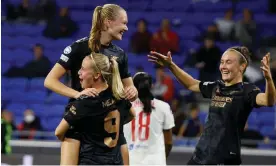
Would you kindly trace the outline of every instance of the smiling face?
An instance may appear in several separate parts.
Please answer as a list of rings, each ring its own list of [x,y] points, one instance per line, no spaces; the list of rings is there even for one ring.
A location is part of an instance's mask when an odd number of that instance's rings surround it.
[[[221,73],[222,79],[226,84],[234,84],[239,82],[242,81],[243,75],[243,73],[246,67],[246,64],[244,63],[240,63],[240,61],[241,55],[240,55],[235,51],[231,50],[227,50],[223,55],[221,58],[221,60],[219,68]]]
[[[123,34],[124,32],[128,30],[127,24],[128,22],[127,14],[125,10],[121,10],[117,13],[119,14],[115,17],[115,20],[109,20],[108,23],[107,30],[108,34],[110,34],[112,36],[113,40],[122,40]]]

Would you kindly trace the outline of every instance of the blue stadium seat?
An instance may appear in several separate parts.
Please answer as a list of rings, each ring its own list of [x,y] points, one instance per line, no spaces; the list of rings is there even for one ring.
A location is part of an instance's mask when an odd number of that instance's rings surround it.
[[[64,104],[65,105],[68,101],[69,99],[68,98],[55,93],[52,93],[47,99],[47,103],[50,104]]]
[[[188,144],[188,140],[184,139],[176,139],[175,141],[174,139],[173,145],[176,146],[187,146]]]
[[[11,66],[11,64],[10,63],[2,62],[1,67],[1,72],[2,76],[5,72],[9,71],[8,70]]]
[[[16,116],[15,115],[14,120],[16,126],[20,125],[23,121],[23,116]]]
[[[56,128],[62,119],[63,118],[49,118],[48,117],[47,122],[48,123],[44,124],[43,128],[44,127],[46,131],[55,131]]]
[[[195,2],[193,5],[193,9],[197,12],[217,12],[219,11],[224,12],[232,7],[232,3],[230,2],[221,1],[213,3],[209,1],[198,1],[200,2]]]
[[[8,82],[7,88],[18,89],[26,90],[24,89],[27,87],[28,83],[28,79],[24,78],[10,78]]]
[[[21,102],[27,103],[30,104],[43,104],[45,102],[47,94],[46,91],[29,91],[25,93],[25,97],[18,100]]]
[[[60,118],[60,120],[63,116],[65,111],[65,105],[58,104],[56,105],[49,105],[45,107],[45,112],[47,113],[47,117],[50,118]]]
[[[269,126],[264,126],[261,128],[261,132],[263,136],[275,137],[276,136],[275,132],[276,134],[276,129],[274,127],[276,126],[271,125]]]
[[[17,103],[11,103],[13,104],[9,104],[7,107],[8,110],[12,112],[15,116],[23,116],[24,111],[29,107],[25,104]]]
[[[201,111],[199,114],[199,118],[201,123],[204,124],[205,124],[207,116],[208,116],[208,113],[206,112]]]
[[[248,118],[248,125],[250,126],[259,125],[260,121],[258,115],[258,113],[254,111],[252,112],[251,113]]]
[[[259,143],[258,146],[259,149],[274,149],[272,145],[271,144]]]
[[[192,139],[188,141],[188,145],[194,147],[195,147],[198,141],[199,140]]]
[[[264,125],[271,125],[271,126],[276,124],[275,115],[276,117],[275,113],[276,114],[275,112],[260,112],[258,117],[260,121],[261,124]]]
[[[45,109],[47,105],[43,104],[31,104],[30,103],[29,108],[33,110],[36,116],[40,117],[42,120],[42,118],[46,118],[48,115],[48,113],[46,109]]]
[[[44,82],[45,78],[34,78],[30,80],[29,89],[34,90],[38,90],[36,89],[41,90],[46,90],[46,88],[44,86]]]
[[[178,34],[182,39],[194,39],[199,36],[200,36],[200,32],[195,26],[189,25],[184,25],[186,26],[182,26],[179,31]]]

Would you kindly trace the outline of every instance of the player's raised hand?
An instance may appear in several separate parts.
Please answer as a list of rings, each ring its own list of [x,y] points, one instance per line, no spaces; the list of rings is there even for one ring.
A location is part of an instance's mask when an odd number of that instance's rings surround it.
[[[262,69],[264,77],[266,78],[264,79],[272,79],[272,77],[270,67],[270,53],[267,53],[263,58],[261,61],[262,65],[260,68]]]
[[[154,51],[151,51],[149,56],[148,54],[148,59],[149,57],[148,61],[153,62],[163,67],[168,67],[173,63],[171,54],[170,50],[167,54],[167,56],[164,55]]]
[[[89,88],[85,89],[77,94],[75,97],[76,99],[80,97],[82,95],[92,96],[93,97],[98,96],[98,91],[94,88]]]

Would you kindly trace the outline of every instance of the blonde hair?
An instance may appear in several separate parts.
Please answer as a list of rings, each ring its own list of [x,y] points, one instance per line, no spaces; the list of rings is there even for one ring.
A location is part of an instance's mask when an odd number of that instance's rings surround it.
[[[106,4],[103,6],[97,6],[94,10],[92,23],[92,27],[90,32],[89,43],[89,48],[94,52],[99,52],[100,50],[101,44],[100,42],[101,32],[104,28],[103,24],[105,19],[111,20],[115,20],[116,16],[117,16],[119,11],[124,9],[118,5],[114,4]]]
[[[100,53],[93,53],[95,52],[91,53],[89,57],[92,61],[92,69],[97,72],[101,73],[101,75],[103,79],[112,89],[113,94],[116,99],[119,100],[123,98],[124,98],[124,87],[120,76],[119,69],[117,61],[116,62],[117,57],[112,56],[110,58]]]

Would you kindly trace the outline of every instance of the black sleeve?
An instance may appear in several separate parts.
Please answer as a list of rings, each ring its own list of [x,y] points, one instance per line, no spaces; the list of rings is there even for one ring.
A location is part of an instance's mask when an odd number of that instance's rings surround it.
[[[87,113],[90,111],[86,109],[88,108],[84,106],[85,102],[85,100],[76,100],[78,101],[74,101],[70,107],[69,107],[64,116],[64,118],[68,123],[70,126],[74,126],[75,125],[84,117],[85,117],[86,113]]]
[[[78,43],[74,43],[71,45],[66,47],[63,51],[63,53],[62,53],[60,58],[57,63],[58,63],[62,66],[67,70],[71,70],[72,69],[72,65],[76,59],[77,55],[78,57],[77,51],[78,53]]]
[[[217,84],[217,82],[201,82],[200,81],[199,86],[200,91],[204,98],[211,98],[212,96],[213,91]]]
[[[256,97],[260,92],[261,94],[261,91],[257,86],[250,84],[244,88],[246,88],[246,102],[252,107],[254,107],[257,108],[261,106],[257,105],[256,101]]]
[[[123,53],[122,63],[121,63],[119,67],[121,79],[123,79],[127,78],[131,76],[128,70],[128,57],[126,53]]]

